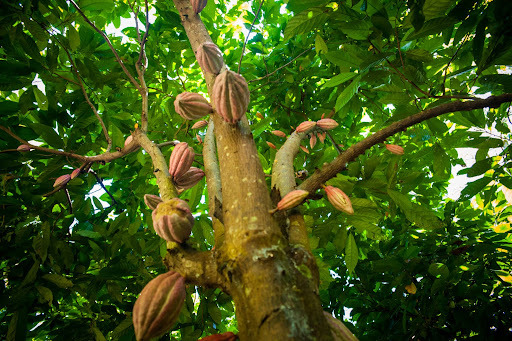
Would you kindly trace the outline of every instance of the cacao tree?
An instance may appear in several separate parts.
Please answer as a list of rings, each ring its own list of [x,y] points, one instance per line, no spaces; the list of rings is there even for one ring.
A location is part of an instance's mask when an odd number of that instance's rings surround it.
[[[2,182],[0,321],[0,335],[7,340],[144,340],[154,337],[167,340],[302,340],[511,339],[512,180],[510,176],[512,77],[512,3],[507,0],[363,0],[359,1],[299,0],[279,1],[133,0],[2,0],[0,35],[0,150]],[[464,176],[459,193],[451,188]]]

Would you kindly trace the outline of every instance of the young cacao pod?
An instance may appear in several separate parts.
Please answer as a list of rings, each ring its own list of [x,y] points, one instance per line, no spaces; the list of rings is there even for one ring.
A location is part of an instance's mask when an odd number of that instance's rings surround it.
[[[190,235],[194,221],[192,214],[188,205],[185,201],[177,198],[170,199],[172,200],[159,203],[156,208],[152,213],[153,223],[155,231],[160,237],[168,241],[171,241],[179,243],[183,243]]]
[[[273,149],[277,149],[277,148],[272,142],[266,141],[267,145],[271,148]]]
[[[180,177],[175,180],[176,185],[181,189],[188,189],[194,187],[205,175],[204,171],[196,167],[190,167],[190,169],[184,174]]]
[[[187,142],[181,142],[176,145],[173,150],[170,157],[169,166],[169,172],[172,177],[175,180],[180,177],[187,172],[190,168],[192,164],[194,159],[195,153],[193,148],[188,146]]]
[[[237,336],[234,333],[230,332],[226,332],[221,334],[216,334],[204,337],[197,341],[233,341],[237,340]]]
[[[328,118],[324,118],[326,119],[322,119],[316,122],[318,127],[324,130],[330,130],[335,128],[339,125],[335,120]]]
[[[298,125],[295,131],[298,133],[307,132],[311,131],[312,129],[316,127],[316,122],[312,121],[304,121]]]
[[[81,173],[81,169],[80,168],[76,168],[78,169],[73,170],[71,174],[70,175],[70,179],[74,179],[75,178]]]
[[[310,145],[311,149],[313,149],[317,142],[317,138],[315,134],[312,134],[310,138]]]
[[[232,124],[236,124],[243,116],[247,110],[250,98],[250,93],[246,80],[240,75],[230,70],[226,70],[216,77],[213,89],[213,99],[217,112],[222,116],[223,120]]]
[[[325,186],[324,190],[325,190],[328,199],[331,204],[337,209],[341,211],[345,212],[349,214],[353,214],[354,212],[351,202],[348,196],[340,189],[336,187],[330,186]]]
[[[402,146],[391,144],[385,144],[386,149],[392,153],[398,155],[402,155],[404,154],[404,150]]]
[[[191,128],[194,129],[201,129],[209,124],[208,123],[206,120],[202,120],[200,121],[199,121],[193,124]]]
[[[200,118],[211,113],[212,112],[212,108],[206,99],[202,95],[195,93],[187,92],[183,92],[177,96],[174,102],[175,111],[182,117],[187,120],[195,120]]]
[[[209,42],[200,44],[196,53],[196,57],[199,64],[204,71],[217,75],[220,71],[224,63],[222,53],[216,44]]]
[[[308,151],[307,147],[301,145],[300,147],[305,153],[310,154],[309,149]]]
[[[71,180],[71,176],[70,174],[66,174],[57,178],[53,185],[53,187],[59,187],[64,185],[70,181]]]
[[[205,8],[207,4],[207,0],[191,0],[191,4],[193,9],[196,14],[198,14]]]
[[[279,137],[285,138],[286,136],[287,135],[283,132],[279,130],[275,130],[271,132],[273,134]]]
[[[326,132],[321,132],[323,133],[318,132],[317,135],[321,143],[324,143],[326,138]]]
[[[159,196],[150,194],[145,194],[144,197],[144,201],[148,208],[152,210],[156,209],[157,205],[163,201]]]
[[[278,202],[277,206],[277,210],[286,210],[294,207],[300,204],[309,194],[309,192],[304,190],[293,190],[287,194]]]
[[[28,145],[24,144],[17,146],[17,151],[23,152],[27,152],[31,150],[32,148]]]
[[[339,320],[327,312],[324,311],[324,315],[328,323],[335,341],[359,341],[350,330]]]
[[[148,341],[153,338],[161,336],[169,330],[177,320],[186,297],[185,284],[185,279],[179,274],[173,271],[159,275],[148,283],[141,292],[134,305],[132,317],[137,341]]]

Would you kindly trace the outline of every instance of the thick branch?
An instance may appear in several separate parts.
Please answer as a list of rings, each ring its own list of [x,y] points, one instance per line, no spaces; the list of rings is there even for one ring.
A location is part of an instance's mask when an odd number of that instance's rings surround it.
[[[387,127],[375,133],[350,147],[330,163],[318,170],[298,187],[311,193],[317,190],[323,183],[336,176],[337,173],[345,169],[347,164],[373,146],[384,141],[389,137],[409,127],[424,121],[447,113],[451,113],[459,111],[467,111],[489,107],[490,108],[497,108],[503,103],[512,101],[512,92],[497,96],[491,96],[485,99],[479,99],[464,102],[460,101],[446,103],[430,109],[425,110],[394,123]]]
[[[149,139],[145,133],[137,129],[133,135],[135,139],[140,145],[150,156],[152,160],[155,174],[160,193],[160,197],[165,201],[177,197],[177,191],[172,181],[165,158],[158,146]]]

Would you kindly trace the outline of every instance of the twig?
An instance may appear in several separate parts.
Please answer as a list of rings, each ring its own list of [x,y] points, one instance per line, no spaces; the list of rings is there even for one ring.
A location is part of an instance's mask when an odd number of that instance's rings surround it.
[[[74,0],[70,0],[71,3],[87,23],[103,37],[109,46],[115,57],[118,62],[130,81],[136,88],[140,92],[142,91],[141,87],[130,73],[119,56],[106,34],[92,23],[88,18],[81,10]]]
[[[117,205],[117,202],[113,196],[106,188],[104,185],[102,180],[96,172],[91,169],[91,170],[88,171],[93,174],[95,177],[98,183],[102,188],[109,196],[113,202],[112,205]]]
[[[343,151],[342,150],[336,142],[333,137],[329,131],[326,131],[327,135],[329,138],[331,142],[336,150],[339,156],[340,155],[341,155]]]
[[[64,189],[66,196],[69,206],[69,213],[72,214],[73,214],[73,211],[71,198],[69,192],[67,188],[64,188]]]
[[[269,74],[268,74],[265,76],[255,79],[248,81],[251,82],[259,81],[261,80],[271,76],[272,75],[283,68],[287,67],[289,65],[304,54],[313,49],[311,48],[309,48],[298,55],[290,61],[284,65],[278,68]]]
[[[445,69],[444,72],[442,87],[443,88],[442,93],[444,97],[446,91],[445,84],[448,72],[449,67],[451,63],[455,58],[462,47],[465,43],[466,39],[469,37],[469,34],[466,34],[463,39],[462,42],[457,49],[453,56],[452,56]]]
[[[242,51],[238,66],[238,70],[237,73],[240,74],[241,65],[244,54],[245,48],[251,33],[251,32],[258,17],[263,4],[265,0],[261,0],[260,3],[259,7],[251,25],[248,33],[243,45],[242,50]]]
[[[508,93],[497,96],[491,96],[485,99],[477,99],[465,102],[459,101],[442,104],[436,107],[424,110],[416,114],[409,116],[402,120],[393,123],[387,127],[380,130],[350,147],[330,163],[325,165],[302,183],[298,188],[312,192],[317,189],[328,180],[336,176],[337,173],[345,169],[347,164],[373,146],[384,141],[389,137],[409,127],[434,117],[449,113],[460,111],[468,111],[485,108],[497,108],[503,103],[512,101],[512,93]]]

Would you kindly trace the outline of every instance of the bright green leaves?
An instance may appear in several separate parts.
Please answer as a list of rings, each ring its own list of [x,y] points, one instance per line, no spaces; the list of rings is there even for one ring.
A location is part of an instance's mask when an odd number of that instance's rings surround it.
[[[345,22],[339,23],[340,30],[348,36],[348,38],[356,40],[363,40],[367,39],[371,32],[372,24],[365,20],[355,20],[357,21]]]
[[[345,248],[345,262],[349,273],[353,273],[357,264],[358,260],[358,250],[356,242],[354,237],[352,233],[350,233],[347,240]]]
[[[288,40],[293,37],[301,34],[306,33],[323,25],[328,18],[328,11],[324,8],[314,8],[300,13],[289,20],[284,31],[284,41]]]
[[[419,228],[429,230],[433,229],[437,229],[443,227],[443,222],[436,216],[434,212],[425,207],[419,205],[411,201],[409,197],[405,195],[398,192],[392,190],[388,190],[389,195],[393,201],[403,212],[409,221],[413,223],[419,227]]]
[[[338,111],[347,104],[358,91],[361,78],[361,74],[360,76],[355,77],[349,85],[341,92],[336,101],[335,107],[336,111]]]

